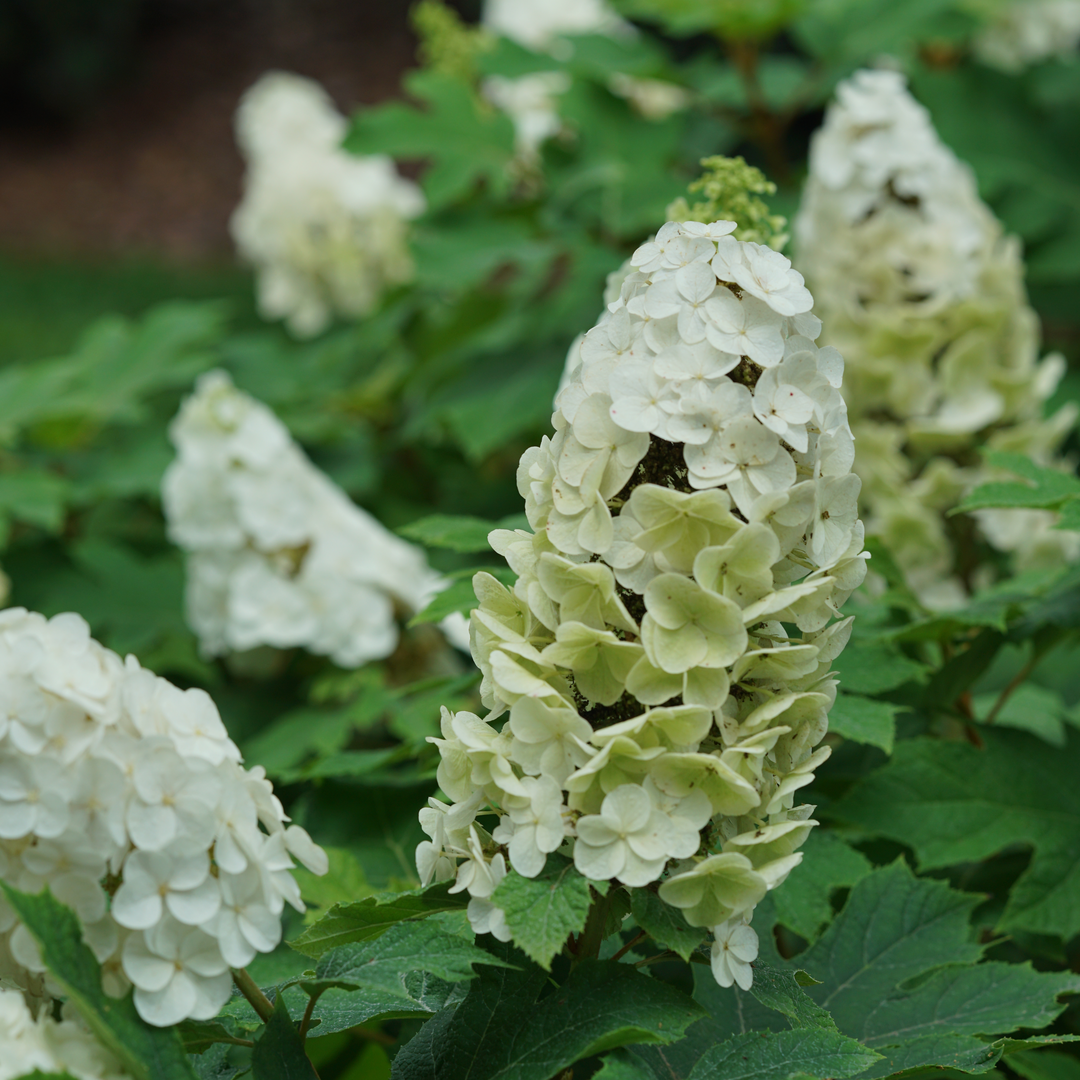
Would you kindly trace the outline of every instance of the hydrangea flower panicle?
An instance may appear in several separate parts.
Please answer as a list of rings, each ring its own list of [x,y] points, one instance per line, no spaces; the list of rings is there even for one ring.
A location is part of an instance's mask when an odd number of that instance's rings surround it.
[[[183,691],[96,643],[80,616],[65,613],[49,619],[19,608],[0,612],[0,698],[5,701],[5,730],[0,731],[0,878],[19,890],[35,893],[46,887],[80,918],[84,940],[103,967],[106,991],[119,996],[133,985],[135,1008],[149,1023],[161,1026],[216,1016],[231,993],[230,967],[241,967],[279,944],[283,905],[304,909],[292,871],[297,860],[316,874],[326,873],[327,857],[301,827],[290,824],[261,769],[245,770],[210,698],[198,688]],[[0,979],[37,999],[51,987],[33,939],[6,903],[0,901]],[[0,1001],[0,1032],[6,1006]]]
[[[269,72],[245,93],[236,117],[237,141],[247,164],[243,198],[229,225],[241,257],[257,269],[259,309],[267,319],[283,318],[293,334],[305,338],[323,331],[334,315],[355,318],[370,312],[387,287],[410,280],[414,269],[406,242],[408,222],[425,210],[424,198],[415,184],[399,176],[391,159],[381,155],[362,157],[349,154],[340,147],[348,126],[318,83],[286,72]]]
[[[843,391],[850,413],[867,530],[885,541],[923,602],[936,609],[959,605],[976,580],[961,580],[970,569],[944,515],[972,486],[994,477],[986,467],[961,463],[983,447],[1022,452],[1047,465],[1076,420],[1075,406],[1065,406],[1044,420],[1043,407],[1065,369],[1057,354],[1038,360],[1038,320],[1026,301],[1020,243],[1007,235],[979,197],[973,173],[940,141],[926,109],[914,100],[897,71],[863,69],[842,83],[811,146],[810,172],[795,228],[798,262],[813,289],[826,340],[839,349],[847,361]],[[1018,569],[1055,565],[1080,554],[1080,536],[1049,528],[1054,515],[1041,511],[987,510],[976,514],[983,539],[1012,555]]]
[[[570,856],[583,876],[637,889],[659,882],[659,897],[714,934],[713,970],[720,985],[750,986],[757,939],[748,925],[754,906],[790,873],[814,821],[812,806],[794,802],[829,749],[819,746],[836,689],[829,668],[851,632],[838,610],[865,574],[851,436],[838,386],[843,364],[835,350],[817,348],[811,296],[798,272],[773,248],[731,238],[735,222],[671,222],[637,250],[612,290],[598,324],[576,344],[553,418],[554,434],[523,454],[517,478],[531,530],[494,530],[489,541],[519,576],[511,589],[480,573],[470,635],[489,716],[443,713],[438,780],[451,805],[435,801],[419,815],[428,839],[416,851],[422,881],[449,880],[473,897],[468,914],[476,931],[511,937],[495,891],[507,872],[535,878],[556,849]]]
[[[419,612],[446,583],[429,566],[421,550],[389,532],[313,466],[271,409],[235,388],[227,374],[218,370],[202,376],[169,430],[178,454],[163,476],[162,495],[170,538],[187,552],[187,615],[208,657],[268,645],[278,648],[302,646],[347,668],[390,655],[398,644],[397,608]],[[456,646],[467,648],[464,620],[457,616],[443,621],[442,628]]]

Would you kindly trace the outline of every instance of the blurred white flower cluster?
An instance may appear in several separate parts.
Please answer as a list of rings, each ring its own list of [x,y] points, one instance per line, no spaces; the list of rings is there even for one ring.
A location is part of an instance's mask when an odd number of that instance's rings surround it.
[[[303,647],[348,668],[391,655],[399,637],[394,605],[419,612],[445,583],[428,565],[422,551],[390,533],[313,466],[271,410],[234,386],[226,373],[217,370],[202,376],[169,429],[178,454],[163,478],[162,495],[170,538],[187,552],[187,616],[206,656],[248,650],[264,644],[279,648]],[[460,648],[468,648],[463,618],[443,623],[444,630]]]
[[[1033,64],[1053,56],[1063,56],[1076,50],[1080,40],[1080,0],[1002,0],[989,23],[975,38],[973,44],[975,55],[984,63],[1008,72],[1017,72]]]
[[[310,336],[323,330],[335,315],[353,318],[369,313],[387,287],[411,280],[413,267],[406,241],[409,220],[424,212],[424,198],[415,184],[399,176],[391,159],[384,156],[354,156],[340,149],[348,125],[318,83],[292,74],[271,71],[246,92],[236,115],[237,140],[247,165],[243,198],[231,220],[231,231],[241,256],[256,268],[259,309],[267,319],[283,318],[296,336]]]
[[[489,539],[519,577],[512,590],[481,572],[470,630],[488,716],[443,712],[438,781],[452,806],[433,799],[420,817],[428,837],[416,854],[422,880],[457,878],[454,889],[468,889],[473,927],[509,939],[505,916],[490,900],[508,866],[531,878],[563,844],[584,876],[639,888],[660,879],[659,896],[714,936],[713,970],[719,984],[749,986],[757,939],[746,925],[756,904],[798,864],[814,807],[793,801],[830,751],[819,748],[836,691],[829,667],[848,639],[851,620],[838,621],[838,608],[866,574],[851,439],[839,386],[844,364],[837,350],[815,346],[820,327],[802,278],[773,248],[734,239],[735,222],[671,222],[637,251],[617,296],[580,345],[578,364],[557,399],[553,436],[523,454],[517,479],[533,532],[496,530]],[[490,834],[476,820],[482,813],[499,816]]]
[[[215,1016],[230,995],[231,972],[279,944],[284,902],[304,910],[298,886],[291,873],[294,856],[315,873],[326,872],[327,858],[302,828],[290,824],[261,767],[246,771],[210,697],[200,689],[182,690],[94,642],[84,619],[72,613],[46,618],[17,607],[0,613],[0,861],[0,879],[27,893],[45,888],[78,914],[86,942],[103,966],[106,991],[117,995],[134,983],[134,1004],[145,1020],[160,1026]],[[8,905],[0,899],[0,978],[35,995],[48,992],[48,978],[33,939]]]
[[[924,601],[934,608],[961,603],[965,594],[944,516],[973,485],[989,477],[977,460],[977,447],[1019,451],[1048,464],[1076,417],[1069,407],[1044,420],[1042,409],[1065,368],[1057,354],[1039,362],[1039,320],[1026,301],[1020,245],[1007,236],[977,193],[973,174],[940,140],[925,109],[912,98],[900,73],[862,70],[838,87],[836,100],[811,145],[810,173],[795,228],[798,261],[814,292],[828,342],[842,351],[848,362],[844,388],[857,447],[855,469],[863,480],[862,506],[868,532],[884,538]],[[1015,551],[1018,568],[1051,563],[1076,553],[1077,536],[1048,530],[1054,516],[1042,511],[984,511],[980,519],[986,539],[1002,550]]]
[[[616,14],[603,0],[485,0],[481,23],[489,30],[533,51],[564,60],[572,56],[573,46],[566,36],[595,34],[618,37],[633,36],[635,28]],[[516,78],[492,76],[484,80],[482,90],[485,97],[514,121],[518,153],[525,162],[534,161],[541,144],[562,130],[556,99],[571,87],[571,79],[564,71],[530,73]],[[685,89],[663,80],[640,78],[616,72],[608,85],[611,92],[628,100],[647,119],[661,120],[688,105],[689,97]]]
[[[22,994],[15,990],[0,988],[0,1047],[4,1048],[0,1060],[0,1080],[17,1080],[37,1073],[49,1075],[64,1074],[78,1080],[119,1080],[130,1076],[112,1053],[105,1049],[80,1019],[73,1015],[57,1021],[43,1011],[35,1019]]]
[[[616,14],[604,0],[485,0],[481,22],[490,30],[534,51],[547,51],[558,47],[559,39],[567,35],[601,34],[612,35],[632,33],[634,29]]]

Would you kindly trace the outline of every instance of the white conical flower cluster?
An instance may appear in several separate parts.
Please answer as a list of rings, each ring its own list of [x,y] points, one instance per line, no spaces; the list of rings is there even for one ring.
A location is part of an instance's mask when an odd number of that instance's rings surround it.
[[[1033,64],[1053,56],[1064,56],[1075,51],[1080,43],[1080,0],[1000,0],[990,22],[973,40],[974,54],[984,63],[1009,72],[1018,72]]]
[[[0,1080],[15,1080],[35,1074],[67,1075],[77,1080],[126,1080],[130,1075],[112,1053],[106,1050],[76,1014],[56,1020],[42,1010],[35,1019],[22,994],[16,990],[0,988],[0,1047],[4,1048],[0,1060]]]
[[[291,873],[294,856],[315,873],[326,872],[327,858],[302,828],[290,824],[261,767],[246,771],[210,697],[200,689],[182,690],[92,640],[86,622],[74,613],[45,618],[20,608],[0,612],[0,879],[22,891],[36,893],[44,887],[75,911],[84,928],[84,939],[102,964],[108,992],[119,993],[133,983],[135,1007],[150,1024],[163,1025],[215,1016],[230,995],[231,971],[279,944],[284,902],[304,910],[298,886]],[[41,990],[31,973],[45,972],[34,942],[8,905],[0,900],[0,979],[30,990]]]
[[[510,931],[491,897],[509,866],[530,878],[564,844],[582,875],[638,888],[661,879],[660,897],[716,936],[713,969],[721,985],[750,984],[754,934],[738,931],[762,897],[797,865],[814,807],[793,802],[829,749],[819,748],[836,690],[829,669],[851,632],[837,609],[865,576],[852,441],[839,388],[844,363],[837,351],[815,346],[820,327],[802,278],[776,250],[731,238],[734,222],[671,222],[635,253],[619,295],[580,345],[580,360],[557,400],[553,436],[523,454],[517,479],[533,532],[497,530],[489,538],[519,577],[512,590],[481,572],[470,630],[488,716],[443,712],[438,781],[453,806],[433,799],[420,818],[428,837],[416,854],[422,880],[456,878],[455,889],[468,889],[473,927],[507,939]],[[476,820],[484,813],[499,817],[489,834]]]
[[[900,74],[862,70],[838,87],[837,96],[811,146],[810,173],[795,229],[799,264],[812,286],[828,342],[840,349],[848,362],[844,387],[857,446],[855,469],[863,480],[862,506],[869,533],[882,536],[927,604],[945,607],[964,598],[944,513],[988,473],[978,465],[977,446],[1019,451],[1047,463],[1076,417],[1068,407],[1046,421],[1041,410],[1065,368],[1060,355],[1038,362],[1038,319],[1026,302],[1019,242],[1007,236],[978,195],[971,171],[940,141],[926,110],[911,97]],[[1060,560],[1077,538],[1046,530],[1052,516],[1038,511],[988,511],[984,520],[986,538],[1001,549],[1016,551],[1019,566]]]
[[[271,409],[234,387],[227,374],[218,370],[202,376],[169,430],[178,455],[163,477],[162,494],[170,538],[188,553],[187,616],[207,656],[268,645],[280,648],[304,647],[348,668],[391,655],[399,639],[394,605],[418,612],[446,583],[429,566],[421,550],[390,533],[312,465]],[[463,619],[444,622],[443,629],[461,648],[468,648]]]
[[[317,82],[283,72],[270,72],[246,92],[236,116],[237,139],[247,164],[243,199],[232,218],[231,231],[241,256],[257,269],[259,309],[267,319],[284,318],[293,333],[305,337],[322,331],[335,314],[354,319],[371,311],[387,287],[411,280],[414,267],[406,244],[407,222],[422,213],[426,204],[417,186],[399,175],[391,159],[382,155],[360,157],[340,149],[348,125]]]

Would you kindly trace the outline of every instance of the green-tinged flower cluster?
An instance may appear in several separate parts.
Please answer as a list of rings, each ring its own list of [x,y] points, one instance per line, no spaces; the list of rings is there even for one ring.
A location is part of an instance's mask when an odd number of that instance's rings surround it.
[[[975,484],[990,478],[977,453],[981,447],[1022,452],[1047,465],[1075,420],[1075,408],[1065,407],[1046,420],[1042,411],[1065,367],[1060,355],[1038,360],[1039,323],[1025,296],[1020,243],[1007,235],[977,194],[973,175],[939,140],[926,111],[907,92],[902,76],[890,71],[861,71],[842,85],[812,146],[810,176],[795,228],[799,263],[812,285],[829,342],[842,351],[848,363],[844,389],[857,446],[855,469],[863,481],[863,506],[868,532],[883,537],[924,602],[933,607],[953,606],[974,586],[971,537],[951,534],[946,514]],[[1049,530],[1053,517],[1047,511],[991,510],[979,512],[980,532],[997,549],[1013,553],[1018,568],[1055,564],[1079,551],[1076,535]]]
[[[477,60],[479,55],[492,49],[496,40],[486,29],[468,26],[455,10],[441,0],[421,0],[410,12],[410,19],[419,39],[418,56],[423,66],[433,71],[450,75],[471,83],[478,77]]]
[[[772,248],[734,239],[735,221],[669,223],[635,253],[618,297],[582,341],[553,418],[555,433],[522,455],[517,480],[532,530],[495,530],[489,540],[518,576],[512,589],[478,573],[470,636],[488,716],[443,711],[438,780],[451,805],[433,799],[420,818],[428,839],[416,851],[422,881],[455,878],[454,890],[468,890],[472,927],[508,940],[512,933],[492,896],[510,867],[525,878],[539,875],[550,853],[563,849],[584,877],[637,889],[658,882],[659,898],[714,935],[713,970],[720,984],[749,986],[757,939],[747,925],[756,904],[800,862],[799,847],[816,821],[794,798],[829,752],[821,743],[836,690],[830,667],[851,633],[838,608],[865,575],[852,441],[839,388],[843,364],[838,352],[814,345],[821,328],[800,275]]]
[[[680,197],[668,207],[668,219],[677,221],[725,219],[735,221],[738,226],[733,235],[738,240],[764,244],[781,251],[789,237],[787,233],[787,219],[781,215],[771,214],[767,202],[755,196],[776,194],[776,186],[758,169],[747,164],[741,155],[733,158],[717,155],[701,159],[704,174],[688,186],[690,193],[701,192],[705,198],[690,205],[685,197]]]

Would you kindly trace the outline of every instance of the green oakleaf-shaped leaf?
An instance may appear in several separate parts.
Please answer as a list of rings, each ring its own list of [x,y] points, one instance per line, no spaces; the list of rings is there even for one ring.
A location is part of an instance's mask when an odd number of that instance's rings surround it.
[[[955,513],[990,507],[1015,507],[1058,508],[1065,502],[1080,497],[1080,480],[1074,475],[1057,470],[1039,466],[1022,454],[990,450],[986,455],[988,463],[995,468],[1006,469],[1022,477],[1023,481],[994,481],[977,486],[951,513]]]
[[[6,533],[7,519],[12,518],[35,526],[49,532],[58,532],[64,520],[65,501],[69,496],[70,483],[61,477],[42,469],[26,469],[21,471],[0,474],[0,526]]]
[[[177,1025],[185,1050],[190,1054],[201,1054],[216,1043],[233,1039],[246,1038],[249,1032],[256,1029],[262,1022],[256,1018],[257,1023],[249,1025],[242,1024],[232,1016],[220,1015],[216,1018],[208,1021],[186,1020]]]
[[[1054,691],[1027,681],[1010,693],[1001,707],[997,707],[999,693],[974,694],[970,701],[977,720],[984,721],[992,715],[992,723],[998,728],[1007,728],[1025,731],[1054,746],[1063,747],[1067,745],[1066,723],[1077,725],[1077,721],[1073,719],[1063,698]]]
[[[242,1064],[234,1061],[233,1047],[227,1044],[217,1043],[197,1055],[190,1057],[192,1067],[198,1080],[231,1080],[245,1068]]]
[[[666,1047],[644,1046],[631,1052],[649,1063],[656,1075],[675,1080],[685,1080],[706,1052],[734,1036],[750,1032],[785,1031],[790,1025],[781,1013],[762,1003],[750,992],[744,992],[736,986],[719,987],[709,966],[694,963],[691,967],[694,984],[693,997],[707,1013],[706,1017],[690,1026],[686,1036],[678,1042]],[[762,954],[770,955],[769,938],[762,933]],[[755,923],[762,912],[760,905],[755,914]],[[774,956],[773,963],[778,968],[782,962]]]
[[[913,847],[923,868],[931,868],[984,859],[1011,844],[1025,844],[1034,847],[1032,862],[1013,887],[1000,922],[1001,930],[1021,929],[1068,938],[1080,932],[1080,789],[1075,782],[1080,760],[1080,733],[1070,732],[1065,748],[1054,747],[1024,733],[983,728],[984,750],[966,743],[919,739],[901,742],[890,762],[857,785],[836,807],[837,814],[881,835],[897,839]]]
[[[423,971],[447,982],[465,981],[474,978],[473,963],[499,964],[503,963],[461,937],[448,932],[435,922],[400,922],[378,938],[339,946],[323,955],[319,961],[314,979],[303,979],[302,986],[310,994],[331,988],[375,990],[385,994],[406,994],[402,980],[408,972]]]
[[[895,688],[909,681],[924,682],[927,669],[925,665],[909,658],[892,645],[862,642],[854,638],[831,664],[838,675],[841,688],[846,693],[875,695]]]
[[[361,111],[355,116],[345,146],[358,154],[383,153],[398,157],[431,158],[432,164],[421,179],[431,207],[435,209],[466,195],[477,181],[483,179],[496,195],[507,190],[511,181],[506,167],[515,154],[513,125],[505,114],[485,107],[465,81],[428,70],[417,70],[406,76],[405,86],[412,95],[423,103],[423,109],[397,102]]]
[[[803,971],[781,970],[759,960],[754,963],[754,977],[750,992],[763,1005],[780,1013],[787,1018],[792,1028],[810,1027],[836,1031],[837,1027],[829,1013],[810,998],[804,988],[817,983]]]
[[[393,992],[369,989],[351,990],[331,988],[320,993],[313,1011],[308,1038],[318,1038],[337,1033],[364,1023],[394,1019],[428,1019],[445,1007],[460,1000],[465,994],[464,984],[446,982],[422,971],[410,971],[399,976]],[[262,1026],[262,1022],[244,997],[235,994],[212,1024],[219,1023],[227,1029],[235,1025],[243,1032],[255,1032]],[[295,981],[268,993],[274,999],[279,992],[293,1016],[302,1016],[307,1006],[309,996]],[[210,1033],[196,1028],[191,1033],[193,1043]]]
[[[814,829],[802,846],[804,859],[772,894],[778,921],[810,941],[816,938],[822,927],[832,919],[833,913],[830,899],[834,890],[851,886],[871,871],[871,864],[865,856],[845,843],[833,830]]]
[[[787,1031],[771,1032],[752,1031],[729,1040],[708,1050],[689,1075],[691,1080],[711,1080],[722,1076],[724,1080],[786,1080],[790,1077],[804,1075],[822,1077],[847,1078],[862,1072],[879,1059],[879,1055],[840,1033],[819,1028],[800,1028]]]
[[[347,903],[374,892],[368,884],[361,865],[355,856],[347,850],[325,846],[324,850],[328,856],[329,868],[324,875],[318,876],[300,866],[293,871],[300,888],[302,898],[310,911],[315,908],[311,918],[305,918],[306,922],[315,922],[320,909],[328,909],[336,903]]]
[[[1060,505],[1060,519],[1054,527],[1058,529],[1073,531],[1080,531],[1080,498],[1075,498]]]
[[[631,910],[638,927],[648,933],[658,944],[675,952],[686,961],[705,938],[705,928],[690,926],[681,910],[666,903],[649,889],[633,889],[631,893]]]
[[[1011,619],[1036,606],[1045,594],[1053,596],[1060,585],[1067,584],[1071,570],[1055,567],[1028,570],[978,591],[965,606],[912,621],[888,633],[893,640],[901,642],[936,641],[974,627],[984,627],[1004,633],[1008,628]],[[952,699],[936,695],[935,676],[927,690],[928,697],[935,702]],[[961,660],[963,653],[953,659]],[[1069,610],[1075,611],[1075,602]],[[984,645],[989,640],[983,636]]]
[[[592,1080],[656,1080],[656,1075],[651,1068],[629,1051],[621,1048],[611,1052],[604,1057],[601,1069],[593,1076]]]
[[[992,963],[976,964],[982,948],[970,940],[969,916],[981,897],[956,892],[940,882],[915,878],[901,860],[864,877],[852,890],[845,908],[817,942],[798,957],[798,963],[822,983],[807,989],[809,996],[830,1013],[842,1032],[881,1052],[884,1058],[868,1075],[885,1076],[900,1070],[925,1066],[949,1066],[977,1072],[992,1067],[1001,1054],[976,1036],[998,1035],[1022,1027],[1044,1027],[1063,1010],[1057,995],[1080,990],[1080,976],[1038,973],[1026,965]]]
[[[9,438],[22,428],[45,421],[78,418],[81,425],[140,420],[146,411],[144,399],[151,393],[165,387],[185,385],[214,362],[214,353],[208,346],[222,333],[223,309],[218,303],[173,302],[155,307],[136,324],[112,314],[96,321],[84,334],[72,354],[62,358],[6,367],[0,375],[0,436]],[[82,426],[73,430],[72,437],[78,440]]]
[[[275,1004],[274,1012],[267,1022],[265,1030],[256,1042],[252,1054],[252,1073],[254,1080],[318,1080],[318,1076],[304,1050],[304,1044],[290,1015],[283,996],[279,995]]]
[[[476,517],[436,514],[419,519],[398,530],[402,536],[429,547],[444,548],[461,553],[485,552],[490,550],[488,535],[494,529],[506,529],[529,528],[525,515],[516,515],[498,522],[490,522]]]
[[[667,1048],[644,1047],[633,1052],[651,1064],[658,1075],[684,1080],[691,1074],[706,1076],[699,1063],[718,1046],[737,1036],[761,1038],[763,1030],[781,1033],[786,1023],[825,1030],[834,1022],[840,1033],[882,1056],[859,1069],[867,1080],[907,1069],[942,1066],[977,1073],[991,1068],[1010,1047],[1001,1033],[1047,1025],[1064,1009],[1057,996],[1080,990],[1080,978],[1071,974],[1045,974],[1021,964],[977,963],[983,949],[971,940],[970,914],[982,898],[954,891],[942,882],[915,878],[901,861],[863,876],[854,886],[844,908],[817,942],[788,963],[776,954],[768,931],[771,896],[758,907],[755,920],[762,942],[751,991],[718,988],[708,969],[695,966],[695,997],[710,1016],[691,1027],[685,1040]],[[820,982],[805,986],[798,967]]]
[[[438,622],[451,614],[459,612],[467,616],[479,603],[476,597],[472,579],[478,571],[482,571],[490,574],[505,584],[513,584],[516,579],[514,574],[505,567],[486,566],[469,568],[451,573],[445,576],[453,583],[435,595],[427,606],[420,612],[414,615],[408,623],[410,627],[421,623]]]
[[[906,707],[850,693],[840,693],[829,715],[829,731],[851,741],[879,747],[888,754],[892,752],[895,735],[895,717]]]
[[[465,909],[468,902],[468,894],[449,894],[450,882],[441,882],[425,888],[404,893],[369,897],[358,901],[334,904],[327,913],[290,944],[296,950],[316,960],[332,949],[351,942],[359,942],[378,937],[394,925],[409,920],[421,919],[437,912]]]
[[[503,910],[515,944],[533,960],[548,970],[552,959],[562,949],[569,935],[579,933],[584,928],[591,902],[589,881],[577,871],[570,860],[558,854],[550,854],[544,869],[536,878],[526,878],[512,871],[507,874],[492,896],[492,902]],[[592,887],[606,893],[607,882],[593,883]]]
[[[176,1028],[157,1028],[146,1023],[137,1013],[130,995],[120,999],[108,997],[102,989],[100,966],[87,946],[82,943],[82,928],[75,913],[57,900],[46,890],[37,895],[26,894],[0,883],[7,901],[33,936],[52,979],[58,983],[97,1037],[123,1062],[126,1069],[138,1080],[191,1080],[193,1073]]]
[[[1027,1080],[1080,1080],[1080,1061],[1074,1056],[1057,1051],[1027,1049],[1012,1054],[1009,1059],[1009,1068]]]
[[[540,997],[548,977],[509,945],[490,942],[493,955],[519,969],[484,967],[462,1003],[433,1017],[394,1059],[394,1080],[548,1080],[580,1059],[625,1045],[646,1043],[665,1044],[678,1040],[690,1023],[704,1014],[700,1006],[678,990],[627,965],[608,961],[584,960],[557,991]]]

